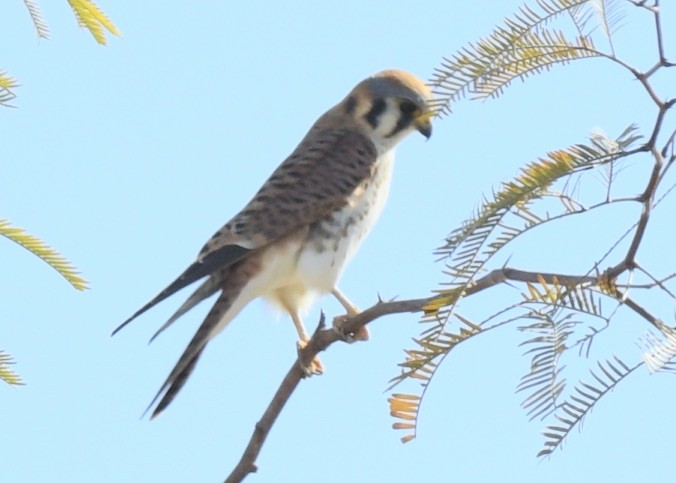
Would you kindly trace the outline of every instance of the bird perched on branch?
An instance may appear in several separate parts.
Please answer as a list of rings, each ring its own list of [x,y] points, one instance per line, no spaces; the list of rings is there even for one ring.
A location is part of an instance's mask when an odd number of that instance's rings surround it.
[[[420,79],[404,71],[386,70],[363,80],[343,100],[320,117],[294,151],[272,174],[247,205],[208,240],[195,261],[178,278],[116,329],[113,335],[137,317],[176,292],[201,279],[206,279],[168,321],[155,333],[154,338],[177,319],[205,299],[218,292],[218,298],[150,405],[160,399],[151,416],[156,416],[168,406],[189,377],[209,340],[217,334],[254,298],[263,297],[286,311],[294,322],[300,339],[298,346],[303,348],[309,338],[300,317],[316,294],[332,293],[351,316],[359,310],[341,293],[336,284],[345,266],[377,219],[385,203],[389,188],[396,144],[415,129],[428,138],[431,134],[431,92]],[[309,373],[321,373],[324,369],[317,357],[305,370]],[[350,337],[361,340],[368,340],[368,331],[364,328]]]

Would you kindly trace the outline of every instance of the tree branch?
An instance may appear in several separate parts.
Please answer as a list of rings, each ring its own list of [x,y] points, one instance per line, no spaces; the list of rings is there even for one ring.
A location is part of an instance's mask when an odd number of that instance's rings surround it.
[[[324,351],[333,343],[344,340],[334,328],[325,329],[325,317],[322,312],[318,326],[307,345],[299,353],[299,358],[293,364],[284,378],[260,420],[256,424],[249,442],[239,462],[224,483],[239,483],[249,474],[257,471],[256,460],[271,429],[285,405],[303,378],[307,377],[302,368],[320,352]],[[547,283],[582,284],[597,285],[597,277],[560,274],[531,272],[504,267],[487,274],[465,290],[465,295],[473,294],[508,281],[539,283],[543,278]],[[380,317],[393,314],[422,312],[427,305],[442,297],[448,297],[448,290],[444,295],[425,298],[386,302],[380,301],[373,306],[356,315],[345,317],[339,327],[340,331],[351,335]]]
[[[645,190],[641,197],[643,206],[640,218],[636,226],[636,231],[633,238],[624,260],[607,271],[608,276],[613,280],[626,270],[633,270],[635,267],[635,260],[638,249],[641,243],[650,218],[651,211],[653,207],[654,196],[658,186],[663,163],[663,159],[660,152],[655,148],[651,146],[651,151],[655,159],[655,163],[650,177]]]
[[[633,233],[626,255],[615,265],[596,276],[588,275],[572,275],[523,271],[506,267],[494,270],[467,285],[461,284],[428,298],[384,302],[380,301],[365,311],[353,316],[342,316],[333,320],[333,328],[325,328],[325,318],[322,312],[318,326],[307,345],[300,351],[298,359],[293,363],[260,420],[256,424],[250,440],[239,462],[225,481],[229,483],[240,482],[249,474],[257,470],[256,461],[264,443],[276,420],[303,378],[308,377],[303,369],[320,352],[339,340],[345,340],[341,334],[354,334],[376,319],[389,314],[424,312],[428,306],[431,310],[452,305],[448,303],[510,281],[537,284],[543,282],[570,286],[599,287],[604,294],[615,299],[661,330],[665,327],[662,321],[617,288],[617,278],[624,273],[638,269],[653,281],[645,287],[659,286],[673,298],[673,294],[664,286],[664,282],[672,278],[674,273],[660,281],[638,265],[636,255],[643,241],[653,209],[671,188],[655,203],[655,195],[669,168],[676,158],[673,153],[676,131],[672,133],[661,153],[656,147],[666,113],[676,105],[676,99],[663,100],[650,83],[651,76],[661,68],[676,66],[666,58],[658,0],[654,0],[649,6],[647,0],[628,0],[636,6],[646,9],[653,13],[657,38],[658,62],[644,73],[615,56],[614,51],[610,54],[598,53],[625,68],[639,81],[658,108],[657,117],[647,143],[630,153],[650,152],[655,161],[644,192],[635,200],[643,206],[640,217],[602,259],[598,262],[597,267],[615,249],[621,240]],[[604,329],[592,329],[592,333],[570,347],[579,345],[581,352],[586,343],[588,351],[593,336]],[[672,156],[667,159],[667,151],[671,146]],[[623,289],[633,287],[629,281]],[[465,82],[459,92],[467,88]],[[609,205],[608,200],[598,206]],[[579,417],[570,427],[579,422]],[[605,320],[608,327],[609,318]]]

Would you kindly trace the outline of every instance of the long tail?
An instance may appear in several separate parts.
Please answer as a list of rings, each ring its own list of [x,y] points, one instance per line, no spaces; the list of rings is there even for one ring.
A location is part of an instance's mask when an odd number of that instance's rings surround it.
[[[214,293],[219,287],[222,291],[220,295],[174,367],[147,408],[146,412],[159,400],[158,404],[152,412],[151,419],[160,414],[172,401],[181,389],[191,374],[208,341],[220,330],[226,326],[253,297],[245,288],[251,279],[245,262],[238,265],[231,270],[224,270],[228,276],[215,277],[215,287],[208,281],[203,284],[174,315],[174,319],[206,297]]]
[[[173,400],[185,383],[191,374],[204,349],[205,346],[204,345],[190,361],[186,367],[176,376],[174,380],[168,388],[154,410],[151,416],[152,420],[161,413]],[[153,405],[161,393],[162,389],[155,397],[144,413],[145,414]]]
[[[246,256],[251,250],[242,247],[238,245],[226,245],[197,261],[191,265],[174,281],[155,297],[126,320],[113,331],[111,335],[114,335],[137,317],[175,293],[202,278],[215,272],[220,269],[225,268],[232,265]]]

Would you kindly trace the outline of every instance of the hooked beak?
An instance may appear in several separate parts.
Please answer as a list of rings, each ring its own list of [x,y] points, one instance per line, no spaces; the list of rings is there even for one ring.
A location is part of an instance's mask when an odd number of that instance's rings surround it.
[[[432,133],[432,127],[431,123],[433,115],[431,111],[425,111],[419,115],[417,119],[414,121],[414,125],[418,132],[419,132],[428,139],[429,139]]]

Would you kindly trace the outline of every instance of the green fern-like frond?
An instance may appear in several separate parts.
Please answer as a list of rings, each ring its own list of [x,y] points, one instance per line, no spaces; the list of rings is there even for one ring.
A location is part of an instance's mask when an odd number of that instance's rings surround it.
[[[598,317],[603,317],[600,303],[597,298],[597,294],[592,289],[576,286],[565,291],[562,298],[562,304],[567,307],[586,314]]]
[[[17,96],[14,94],[13,89],[19,86],[18,82],[13,78],[6,74],[6,72],[0,69],[0,105],[7,107],[12,107],[9,103]]]
[[[19,86],[18,82],[13,78],[6,74],[6,72],[0,69],[0,89],[10,90]]]
[[[665,326],[661,328],[661,337],[657,336],[652,333],[646,334],[641,341],[644,348],[643,359],[650,372],[652,373],[664,370],[674,371],[674,364],[673,362],[676,357],[676,329]]]
[[[634,134],[636,127],[629,127],[616,141],[596,136],[591,138],[589,143],[575,145],[566,149],[550,152],[546,157],[527,165],[515,179],[503,184],[502,188],[489,199],[485,199],[482,205],[474,215],[448,236],[444,245],[435,252],[448,261],[446,271],[451,277],[451,285],[469,285],[488,260],[507,244],[526,231],[549,220],[533,213],[528,207],[533,201],[550,194],[549,189],[552,184],[561,178],[608,163],[628,154],[627,148],[639,137]],[[523,227],[510,226],[503,221],[510,212],[526,222]]]
[[[494,70],[485,72],[481,77],[475,80],[472,91],[476,99],[493,98],[499,96],[509,84],[518,79],[523,79],[550,69],[553,65],[566,64],[574,60],[596,57],[602,54],[597,51],[590,38],[580,37],[574,40],[569,40],[562,31],[554,32],[546,30],[540,33],[531,32],[524,36],[521,44],[516,45],[508,57],[503,58],[501,63],[495,66]]]
[[[107,41],[105,34],[105,30],[118,37],[121,35],[117,28],[92,0],[68,0],[69,3],[80,25],[88,29],[99,44],[106,45]]]
[[[482,332],[482,328],[458,314],[453,315],[461,323],[460,328],[452,331],[444,330],[441,325],[435,326],[434,330],[429,330],[426,335],[414,340],[416,344],[416,349],[405,350],[406,360],[398,365],[402,368],[402,373],[391,380],[392,385],[387,390],[391,389],[403,380],[409,378],[416,379],[426,382],[436,368],[436,359],[440,356],[444,355],[460,343]]]
[[[538,0],[538,11],[527,6],[522,7],[512,18],[506,19],[504,25],[495,29],[488,37],[465,47],[450,57],[444,58],[441,67],[437,68],[430,84],[437,96],[434,107],[442,115],[450,113],[450,104],[471,94],[479,98],[494,97],[500,94],[504,88],[517,78],[521,79],[549,68],[553,65],[565,63],[578,59],[599,56],[589,36],[580,35],[575,40],[569,40],[563,32],[546,30],[546,24],[554,19],[583,5],[590,0]]]
[[[559,358],[566,348],[566,341],[573,331],[577,323],[571,319],[570,315],[559,318],[557,314],[562,313],[557,307],[545,312],[534,312],[528,317],[537,320],[533,323],[519,329],[536,335],[520,345],[531,348],[524,353],[532,356],[529,373],[523,376],[517,388],[517,392],[527,392],[528,394],[522,403],[522,407],[526,410],[530,419],[543,418],[549,415],[556,407],[557,399],[565,387],[565,380],[558,378],[562,369],[559,364]]]
[[[594,17],[595,13],[593,8],[589,5],[589,1],[569,9],[568,13],[577,31],[578,35],[587,37],[591,35],[595,28],[589,28],[591,21]]]
[[[594,135],[587,144],[578,144],[564,150],[555,151],[524,168],[514,180],[505,184],[491,199],[486,199],[475,215],[450,234],[445,243],[437,252],[447,261],[444,272],[451,280],[423,310],[424,314],[422,321],[426,326],[413,349],[406,350],[406,359],[401,363],[402,373],[393,379],[391,388],[406,380],[416,380],[422,383],[423,389],[420,399],[424,398],[426,387],[434,376],[439,365],[457,344],[487,330],[518,319],[514,318],[488,326],[473,324],[454,312],[456,306],[475,281],[478,274],[498,251],[521,234],[554,218],[539,216],[530,206],[544,196],[551,196],[550,185],[567,176],[606,164],[632,153],[626,149],[638,138],[635,134],[636,128],[632,126],[624,131],[616,141]],[[520,305],[535,304],[578,312],[601,318],[605,321],[590,285],[574,285],[570,287],[554,282],[549,284],[542,278],[539,286],[529,286],[530,293]],[[532,417],[544,416],[551,410],[553,402],[564,387],[552,378],[552,358],[547,369],[543,369],[547,350],[551,356],[551,350],[543,347],[537,361],[541,364],[523,382],[523,390],[542,391],[528,395],[524,405]],[[559,340],[566,338],[572,326],[566,324],[566,312],[556,317],[561,321]],[[507,215],[514,215],[523,222],[522,226],[509,226],[504,222]],[[452,316],[462,323],[460,331],[447,329]],[[413,424],[411,439],[415,434],[415,420],[401,422],[406,425]],[[544,389],[544,381],[549,381],[549,387]],[[548,379],[542,375],[549,369]],[[554,353],[563,346],[554,346]],[[571,204],[573,212],[580,211]],[[554,396],[546,396],[547,390]]]
[[[626,6],[626,2],[622,0],[589,0],[589,1],[570,10],[571,18],[580,36],[589,36],[599,29],[603,32],[604,36],[610,41],[612,49],[612,36],[617,29],[621,20],[626,16],[626,10],[622,7]]]
[[[1,380],[11,385],[22,385],[24,384],[20,376],[15,373],[10,367],[14,362],[12,358],[7,354],[4,351],[0,350],[0,380]]]
[[[596,145],[603,146],[610,151],[626,151],[634,144],[643,137],[639,130],[638,126],[635,124],[631,124],[614,140],[610,139],[601,131],[597,129],[592,131],[590,138],[594,143]]]
[[[612,35],[617,29],[620,23],[626,17],[626,12],[623,8],[627,2],[620,2],[616,0],[592,0],[590,3],[591,7],[596,11],[599,25],[605,36],[610,40],[612,46]]]
[[[608,277],[604,274],[600,274],[595,285],[591,283],[562,285],[555,279],[549,284],[541,277],[539,286],[527,282],[528,293],[524,293],[522,305],[534,307],[528,315],[545,313],[546,314],[556,314],[556,320],[563,320],[574,315],[578,318],[574,324],[568,327],[580,326],[586,329],[582,334],[575,333],[575,340],[565,345],[564,349],[579,348],[580,355],[590,350],[593,338],[601,331],[609,326],[613,312],[605,313],[600,302],[603,295],[617,302],[618,298],[615,284],[608,282]],[[565,336],[573,335],[572,331]]]
[[[482,328],[456,313],[455,316],[461,325],[459,329],[453,332],[444,330],[436,331],[419,339],[414,339],[417,345],[415,349],[405,350],[406,360],[398,365],[402,368],[401,373],[390,381],[391,386],[386,390],[390,390],[405,380],[418,380],[423,388],[423,395],[419,396],[408,394],[393,394],[389,400],[392,416],[401,420],[393,424],[393,428],[406,430],[411,432],[400,439],[405,443],[415,438],[415,434],[421,401],[427,387],[436,370],[439,363],[459,344],[485,331]]]
[[[528,290],[528,294],[523,294],[524,302],[542,304],[546,306],[559,307],[566,308],[581,313],[596,317],[603,317],[598,299],[598,294],[590,286],[576,285],[571,286],[559,284],[555,277],[552,284],[546,282],[541,276],[539,286],[529,283],[526,284]],[[599,276],[599,286],[604,286],[605,280],[603,276]]]
[[[24,3],[28,11],[39,38],[48,39],[50,34],[49,29],[43,15],[41,10],[37,3],[32,0],[24,0]]]
[[[538,277],[539,287],[531,283],[527,283],[528,294],[523,294],[524,299],[526,302],[539,303],[546,305],[558,305],[567,291],[567,287],[559,284],[558,280],[554,280],[552,284],[547,283],[543,276]]]
[[[573,428],[581,424],[584,418],[601,398],[610,392],[617,384],[643,364],[641,363],[629,368],[619,357],[614,356],[614,362],[606,359],[605,363],[598,362],[598,371],[589,371],[595,382],[591,383],[580,381],[566,400],[556,410],[554,416],[558,423],[548,426],[543,433],[546,439],[543,449],[538,453],[538,457],[550,455],[556,448],[560,447]]]
[[[87,281],[80,277],[79,272],[61,255],[55,250],[48,246],[40,239],[27,233],[20,228],[14,227],[6,220],[0,218],[0,234],[23,247],[47,263],[69,282],[73,287],[79,290],[85,290],[89,287]]]

